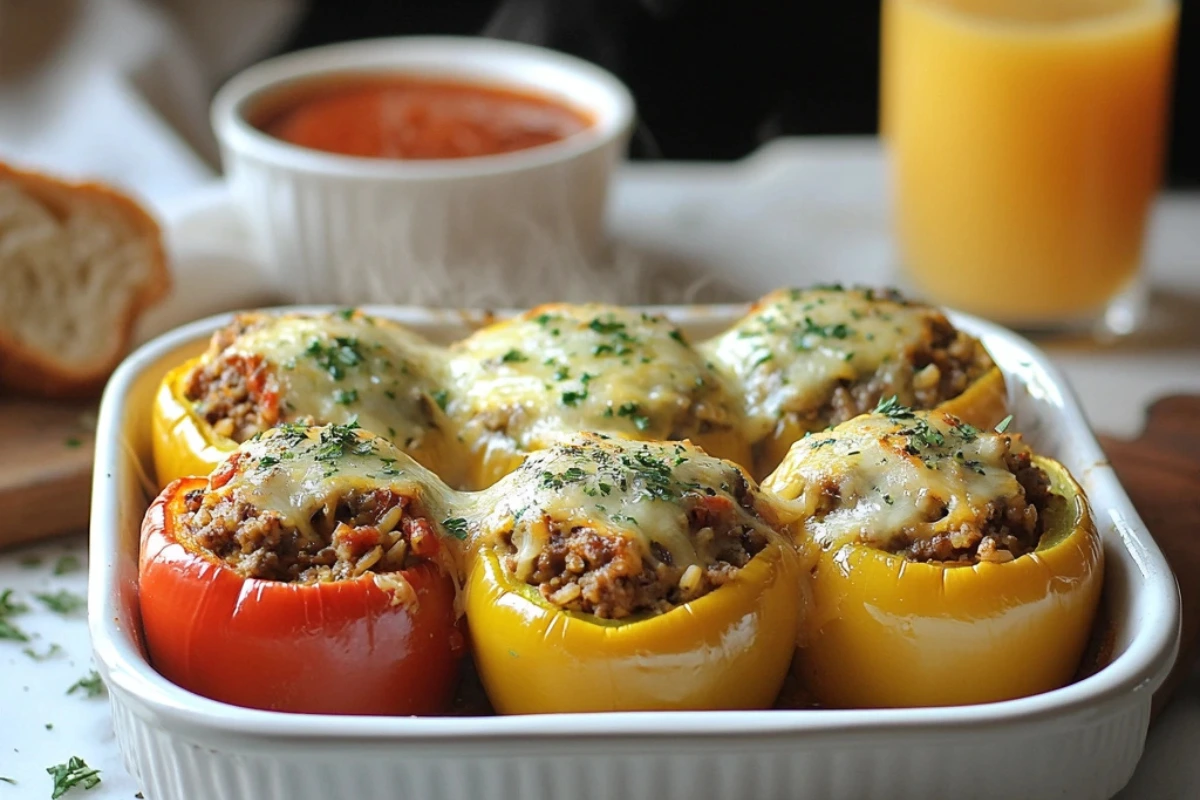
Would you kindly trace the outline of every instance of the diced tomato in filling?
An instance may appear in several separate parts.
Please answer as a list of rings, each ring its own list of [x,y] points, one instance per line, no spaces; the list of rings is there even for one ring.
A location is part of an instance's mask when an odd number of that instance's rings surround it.
[[[279,512],[259,509],[238,491],[217,492],[213,486],[200,497],[188,502],[188,512],[180,520],[181,539],[224,560],[246,577],[306,583],[353,578],[368,572],[381,573],[400,571],[438,556],[440,549],[436,531],[415,500],[386,489],[352,490],[339,498],[332,516],[320,511],[303,528],[287,524]],[[220,473],[223,486],[235,470],[227,467]]]

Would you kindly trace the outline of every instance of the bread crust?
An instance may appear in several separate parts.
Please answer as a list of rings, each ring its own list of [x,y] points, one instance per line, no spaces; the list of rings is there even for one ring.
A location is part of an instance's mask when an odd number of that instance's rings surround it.
[[[25,394],[50,398],[77,398],[98,395],[112,372],[128,350],[136,323],[143,311],[165,297],[171,284],[161,229],[155,218],[132,198],[106,185],[94,182],[75,183],[0,163],[0,181],[10,181],[57,216],[63,216],[72,205],[87,202],[105,205],[118,212],[150,246],[151,273],[137,288],[120,314],[119,330],[111,332],[113,344],[106,356],[83,368],[56,360],[48,354],[27,345],[0,326],[0,388]]]

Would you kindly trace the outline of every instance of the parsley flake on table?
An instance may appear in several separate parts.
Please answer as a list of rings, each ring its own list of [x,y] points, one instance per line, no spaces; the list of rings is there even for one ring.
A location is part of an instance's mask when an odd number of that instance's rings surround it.
[[[0,781],[12,785],[17,785],[17,781],[10,777],[4,776],[0,776]]]
[[[86,608],[87,602],[85,597],[66,590],[60,590],[54,594],[42,593],[35,593],[34,597],[53,612],[66,615]]]
[[[10,621],[8,617],[28,611],[28,605],[12,600],[12,589],[7,589],[0,593],[0,640],[7,640],[23,642],[29,642],[29,637],[17,626]]]
[[[38,653],[31,647],[25,647],[22,651],[25,655],[34,660],[39,662],[48,660],[64,652],[60,645],[53,642],[45,653]]]
[[[80,560],[74,554],[66,554],[57,559],[53,569],[53,574],[59,576],[71,573],[79,569],[81,565]]]
[[[102,696],[106,691],[105,687],[101,679],[96,670],[91,670],[87,675],[80,679],[70,686],[66,693],[68,695],[74,694],[77,691],[83,691],[88,699],[92,699]]]
[[[61,797],[74,787],[81,786],[86,792],[101,783],[100,771],[89,767],[83,759],[77,756],[72,756],[66,763],[54,765],[46,769],[47,773],[51,775],[54,783],[51,800],[56,800]]]

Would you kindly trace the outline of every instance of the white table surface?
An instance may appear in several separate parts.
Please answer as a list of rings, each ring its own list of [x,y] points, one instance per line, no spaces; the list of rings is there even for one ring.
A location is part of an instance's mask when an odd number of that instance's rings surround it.
[[[780,140],[749,160],[730,165],[690,164],[630,165],[621,175],[612,201],[612,228],[624,250],[653,264],[668,264],[681,275],[680,286],[717,274],[738,295],[748,298],[779,286],[821,280],[888,282],[895,261],[887,233],[886,170],[879,148],[872,139]],[[0,798],[49,798],[51,780],[45,769],[76,754],[102,771],[103,783],[93,790],[66,795],[100,800],[133,798],[139,787],[124,769],[111,730],[107,702],[64,692],[90,668],[90,647],[83,613],[62,617],[42,607],[31,594],[62,589],[82,594],[86,585],[85,569],[54,576],[53,565],[65,553],[87,561],[83,534],[0,554],[0,589],[11,588],[32,610],[12,619],[31,635],[37,654],[58,643],[63,653],[40,663],[23,653],[24,644],[0,640],[0,776],[13,778],[17,784],[0,783]],[[1200,194],[1164,196],[1156,210],[1148,257],[1148,275],[1156,293],[1146,332],[1107,348],[1081,342],[1049,342],[1044,345],[1069,376],[1096,428],[1106,432],[1135,435],[1146,403],[1174,391],[1200,392]],[[180,320],[244,303],[190,292],[203,269],[239,274],[243,286],[256,287],[256,280],[221,251],[221,242],[238,224],[219,185],[172,192],[148,179],[141,193],[156,200],[167,221],[180,285],[179,295],[147,323],[146,334]],[[1150,734],[1143,762],[1121,798],[1196,798],[1200,790],[1200,672],[1194,672]],[[42,561],[37,567],[21,564],[32,557]],[[712,286],[697,295],[713,297]]]

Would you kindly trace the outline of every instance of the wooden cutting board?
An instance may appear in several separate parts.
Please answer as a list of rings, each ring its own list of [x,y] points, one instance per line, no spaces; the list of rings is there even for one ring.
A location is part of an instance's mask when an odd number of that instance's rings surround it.
[[[1100,438],[1113,466],[1136,508],[1170,563],[1179,583],[1182,605],[1182,637],[1180,653],[1173,671],[1154,699],[1154,713],[1161,711],[1175,689],[1189,674],[1198,654],[1200,639],[1200,396],[1169,396],[1156,402],[1148,409],[1146,427],[1139,439],[1127,441],[1104,436]]]
[[[57,534],[81,530],[86,527],[89,511],[96,403],[65,403],[0,397],[0,548]]]
[[[1200,634],[1200,396],[1173,396],[1158,401],[1148,410],[1147,425],[1140,439],[1128,441],[1102,436],[1102,443],[1131,498],[1169,560],[1179,580],[1183,603],[1183,643],[1175,671],[1155,699],[1159,709],[1195,662]],[[0,547],[85,528],[88,517],[96,403],[52,403],[0,397]]]

